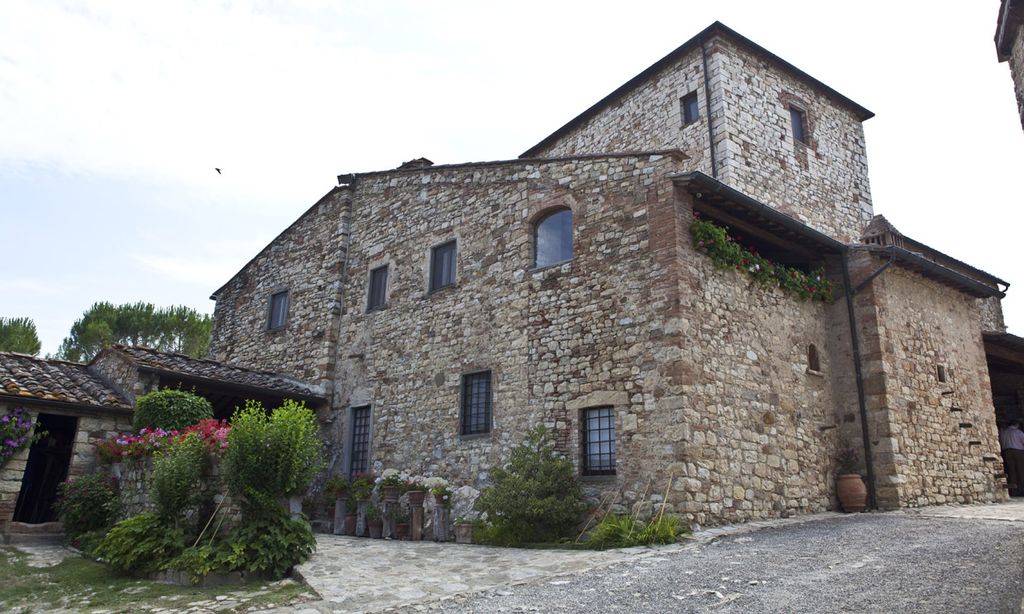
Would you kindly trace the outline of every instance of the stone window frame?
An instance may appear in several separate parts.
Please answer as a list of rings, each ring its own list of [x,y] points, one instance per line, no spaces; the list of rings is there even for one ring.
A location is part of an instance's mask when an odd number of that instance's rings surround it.
[[[579,443],[580,461],[580,475],[585,478],[613,479],[617,475],[618,459],[618,439],[620,430],[617,426],[616,412],[614,405],[599,405],[579,408],[579,425],[580,439]],[[610,429],[599,429],[603,430],[611,430],[611,440],[598,440],[597,444],[610,441],[611,445],[610,457],[611,469],[589,469],[588,460],[591,455],[587,453],[590,445],[589,436],[591,432],[590,423],[592,419],[589,413],[606,410],[611,423]]]
[[[373,438],[375,425],[374,414],[374,404],[370,402],[362,402],[358,403],[352,403],[346,408],[345,427],[344,432],[343,467],[344,475],[352,478],[353,442],[355,434],[355,428],[356,410],[367,408],[369,413],[368,417],[367,448],[367,455],[366,470],[369,471],[372,466],[373,458]]]
[[[459,286],[459,259],[460,251],[459,247],[460,241],[458,236],[448,236],[443,240],[432,244],[428,250],[424,269],[427,295],[435,294]],[[454,244],[455,248],[452,277],[452,282],[435,288],[433,284],[435,255],[438,249],[449,244]]]
[[[266,310],[265,320],[265,330],[269,333],[276,333],[286,329],[290,320],[289,315],[292,305],[290,290],[288,287],[281,286],[275,288],[269,293]],[[274,298],[283,295],[285,303],[283,320],[278,326],[274,326],[273,316]]]
[[[530,221],[532,258],[530,271],[537,271],[560,266],[573,261],[576,257],[576,213],[572,207],[562,204],[545,207],[533,215]],[[538,233],[542,224],[553,216],[566,210],[571,214],[570,245],[572,255],[567,259],[540,265],[538,263]]]
[[[493,431],[494,415],[494,388],[495,374],[492,369],[478,369],[461,374],[459,392],[459,434],[461,439],[488,438]],[[466,425],[467,409],[471,409],[466,405],[471,401],[466,394],[466,388],[469,378],[486,374],[488,378],[488,397],[485,409],[486,419],[486,430],[466,432]]]
[[[815,343],[810,343],[807,347],[807,362],[806,373],[810,375],[822,376],[823,374],[821,363],[820,351]]]
[[[950,369],[946,365],[942,364],[936,364],[936,376],[938,383],[949,383],[950,379]]]
[[[784,91],[779,94],[778,99],[786,114],[785,118],[786,132],[781,136],[784,140],[788,134],[788,139],[792,141],[797,154],[807,154],[804,148],[817,151],[817,142],[815,138],[815,133],[817,125],[816,117],[812,109],[813,105],[801,97],[788,91]],[[792,127],[792,110],[797,110],[803,114],[804,140],[797,140],[793,134]],[[797,149],[796,145],[802,146]]]
[[[697,123],[700,121],[700,101],[697,88],[682,96],[679,100],[680,107],[681,127],[685,128]],[[696,106],[696,112],[691,116],[689,112],[691,102]]]
[[[364,313],[369,313],[386,309],[390,303],[390,296],[393,278],[392,271],[394,267],[390,260],[379,261],[368,267],[366,278],[367,288],[364,298]],[[373,287],[372,283],[373,279],[373,274],[382,269],[386,269],[386,275],[383,300],[380,305],[371,305]]]

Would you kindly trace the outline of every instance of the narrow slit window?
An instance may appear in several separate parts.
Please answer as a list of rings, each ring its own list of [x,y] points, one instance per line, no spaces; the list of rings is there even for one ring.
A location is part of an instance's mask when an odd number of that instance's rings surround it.
[[[369,468],[369,456],[371,409],[369,405],[352,408],[352,428],[350,440],[350,477],[367,472]]]
[[[687,126],[699,120],[699,106],[697,92],[693,91],[680,99],[681,108],[681,112],[683,120],[683,125]]]
[[[794,141],[802,143],[806,143],[806,112],[796,107],[790,107],[792,130]]]
[[[386,293],[388,277],[388,266],[386,265],[374,269],[370,272],[369,285],[369,293],[367,307],[367,311],[372,311],[383,308],[386,304]]]
[[[948,381],[948,377],[946,367],[942,365],[938,365],[936,370],[937,374],[937,378],[940,383],[945,383]]]
[[[614,475],[616,463],[616,446],[613,407],[584,408],[581,418],[582,428],[581,438],[582,456],[582,474],[591,476],[596,475]]]
[[[453,240],[433,248],[431,255],[430,280],[430,291],[435,291],[448,286],[454,285],[455,281],[456,263],[456,242]]]
[[[820,364],[820,360],[818,350],[815,344],[810,344],[807,351],[808,359],[808,369],[812,371],[819,372],[821,371]]]
[[[274,293],[270,298],[268,318],[268,330],[274,330],[283,328],[287,321],[288,303],[288,291]]]
[[[470,435],[490,432],[490,428],[492,409],[491,371],[482,372],[464,375],[462,381],[462,404],[461,435]]]

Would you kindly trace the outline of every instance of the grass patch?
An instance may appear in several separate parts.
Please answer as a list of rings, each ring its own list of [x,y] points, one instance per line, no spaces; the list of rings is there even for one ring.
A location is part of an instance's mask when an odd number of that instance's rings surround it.
[[[276,582],[202,588],[165,585],[119,575],[106,565],[74,555],[54,567],[36,568],[26,564],[28,556],[10,547],[0,547],[0,612],[46,612],[62,609],[79,612],[102,610],[113,612],[139,612],[157,608],[170,609],[187,609],[191,603],[206,601],[214,602],[217,596],[227,596],[226,601],[238,604],[223,612],[239,612],[276,605],[281,606],[312,599],[316,596],[306,586],[290,580]]]

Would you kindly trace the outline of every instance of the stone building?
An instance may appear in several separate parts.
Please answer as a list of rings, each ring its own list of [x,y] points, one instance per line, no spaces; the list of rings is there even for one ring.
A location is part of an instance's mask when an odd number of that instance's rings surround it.
[[[546,424],[578,468],[588,494],[629,506],[667,496],[668,509],[704,525],[834,508],[833,478],[840,449],[855,449],[878,507],[1004,500],[996,424],[1021,414],[1024,341],[1005,332],[999,301],[1009,284],[902,234],[873,212],[862,123],[872,112],[723,25],[716,22],[514,160],[436,166],[422,157],[393,170],[349,174],[214,293],[216,326],[210,356],[217,364],[281,373],[308,385],[329,438],[331,471],[351,473],[394,466],[480,489],[532,425]],[[736,240],[797,275],[818,271],[834,284],[835,301],[803,300],[791,291],[752,282],[753,269],[720,266],[689,233],[695,214],[728,230]]]
[[[0,534],[7,539],[24,532],[37,534],[38,530],[58,530],[47,523],[56,520],[55,504],[59,485],[68,478],[92,472],[96,469],[95,444],[120,433],[131,431],[134,406],[138,396],[166,387],[181,387],[193,391],[210,400],[217,417],[225,418],[246,399],[260,400],[268,407],[275,407],[285,398],[305,401],[313,406],[323,405],[325,399],[318,389],[283,376],[145,348],[116,345],[105,349],[87,365],[57,360],[42,359],[15,353],[0,352],[0,417],[22,408],[35,421],[40,423],[46,435],[30,447],[24,448],[0,465]]]
[[[1020,0],[1002,0],[998,17],[995,42],[999,62],[1008,62],[1015,90],[1016,97],[1023,127],[1024,127],[1024,3]]]

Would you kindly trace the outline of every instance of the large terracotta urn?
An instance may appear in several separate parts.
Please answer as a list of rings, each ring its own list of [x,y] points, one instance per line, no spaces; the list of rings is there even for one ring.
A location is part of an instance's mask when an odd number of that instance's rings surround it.
[[[858,513],[865,510],[867,498],[867,489],[861,476],[857,474],[840,474],[837,479],[837,496],[844,512],[851,513]]]

